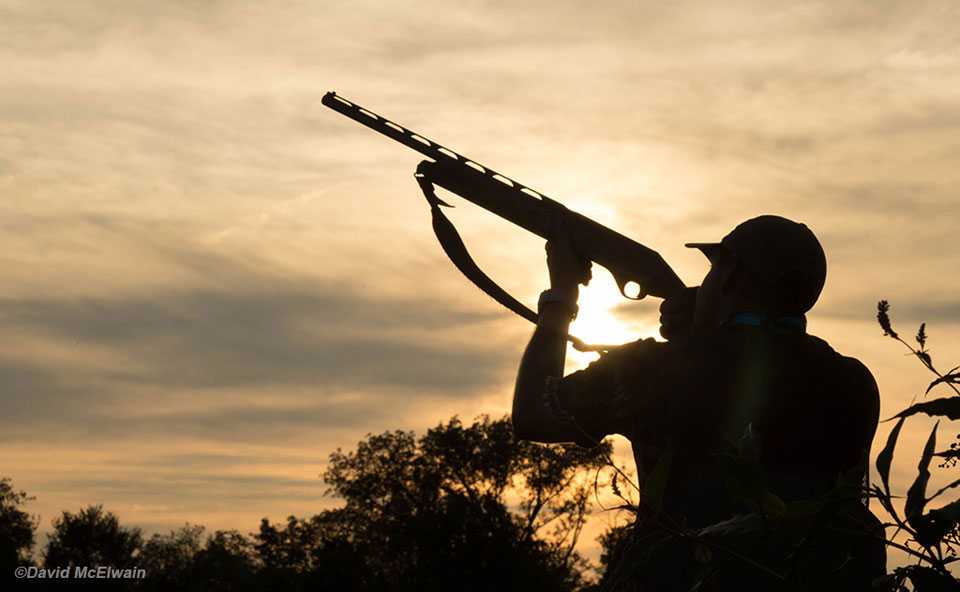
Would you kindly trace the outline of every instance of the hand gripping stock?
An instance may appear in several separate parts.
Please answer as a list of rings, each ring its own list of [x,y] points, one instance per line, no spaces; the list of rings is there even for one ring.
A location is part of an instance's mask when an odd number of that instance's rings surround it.
[[[545,239],[551,239],[557,218],[561,218],[569,232],[573,248],[580,257],[590,260],[610,270],[623,297],[638,300],[650,295],[662,298],[683,298],[685,287],[682,281],[658,253],[626,237],[499,173],[353,103],[329,91],[321,100],[324,105],[433,159],[421,162],[417,168],[416,175],[434,214],[434,229],[448,254],[465,274],[477,283],[448,249],[441,232],[449,235],[449,220],[438,221],[439,206],[449,206],[433,193],[432,185],[437,185]],[[521,305],[529,314],[522,313],[478,283],[487,293],[518,314],[535,321],[536,315]],[[634,283],[640,287],[636,295],[627,295],[627,286]]]

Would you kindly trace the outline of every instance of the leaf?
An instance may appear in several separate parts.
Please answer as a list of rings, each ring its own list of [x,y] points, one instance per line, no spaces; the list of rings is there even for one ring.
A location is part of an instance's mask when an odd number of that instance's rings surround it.
[[[878,590],[883,592],[894,591],[898,590],[897,585],[898,576],[894,574],[886,574],[876,578],[872,581],[871,588],[873,590]]]
[[[768,483],[767,478],[759,464],[724,454],[719,457],[719,469],[723,478],[725,486],[729,494],[734,498],[752,505],[759,504],[764,496],[768,491]]]
[[[768,490],[761,497],[760,503],[764,510],[770,513],[781,516],[788,516],[790,515],[787,504],[778,496]]]
[[[929,393],[932,388],[938,384],[943,383],[960,384],[960,373],[953,372],[957,369],[954,370],[947,374],[931,382],[927,389],[926,388],[925,394]],[[952,419],[957,419],[957,417],[953,417]]]
[[[922,456],[918,464],[918,475],[908,491],[904,509],[907,521],[912,525],[915,518],[919,517],[923,510],[926,501],[925,497],[927,484],[929,480],[930,474],[928,469],[930,461],[933,455],[936,442],[936,432],[939,424],[939,420],[934,426],[923,450]]]
[[[672,443],[669,443],[665,452],[659,458],[648,476],[643,489],[643,500],[657,513],[661,506],[666,485],[670,466],[672,461],[673,451]]]
[[[600,592],[612,592],[618,589],[620,584],[632,574],[638,566],[646,562],[661,543],[673,538],[671,534],[663,532],[653,532],[637,541],[626,550],[623,556],[616,566],[607,582],[601,587]]]
[[[927,547],[932,547],[939,544],[946,533],[954,529],[960,521],[960,499],[930,512],[917,520],[917,532],[916,541]]]
[[[813,499],[804,499],[789,502],[787,505],[788,514],[793,517],[798,518],[803,518],[815,516],[821,509],[823,504],[819,500]]]
[[[890,495],[883,492],[878,485],[873,485],[872,496],[880,502],[883,507],[895,520],[899,521],[896,511],[892,504],[892,500]]]
[[[917,565],[907,566],[909,579],[917,592],[957,592],[958,588],[957,580],[948,574],[945,574],[927,566]]]
[[[886,495],[890,497],[889,480],[889,473],[892,461],[893,454],[897,439],[905,419],[901,418],[889,435],[886,445],[878,455],[876,461],[876,467],[881,478]]]
[[[738,441],[737,448],[739,455],[743,458],[750,461],[759,461],[762,450],[762,445],[760,436],[753,427],[752,423],[749,423],[744,430]]]
[[[931,501],[940,495],[947,490],[960,485],[960,478],[937,491],[936,493],[929,498],[927,498],[927,502]]]
[[[960,397],[953,396],[916,404],[899,413],[895,417],[908,417],[917,413],[924,413],[931,417],[940,416],[953,420],[960,419]]]
[[[712,559],[712,552],[709,546],[703,544],[699,544],[695,547],[694,552],[695,558],[700,562],[704,564],[709,564]]]
[[[699,531],[700,536],[727,537],[731,537],[744,534],[760,534],[764,532],[765,526],[763,519],[756,511],[751,513],[734,515],[734,517],[705,527]]]

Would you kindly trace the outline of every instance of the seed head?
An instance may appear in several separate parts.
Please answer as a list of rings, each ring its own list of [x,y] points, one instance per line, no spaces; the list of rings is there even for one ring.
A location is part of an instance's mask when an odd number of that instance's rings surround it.
[[[878,309],[877,318],[880,325],[884,331],[884,335],[888,335],[895,339],[899,339],[898,335],[892,328],[888,314],[889,308],[889,303],[885,300],[878,301]]]
[[[925,346],[925,344],[927,337],[925,330],[925,323],[922,323],[915,338],[922,350]]]

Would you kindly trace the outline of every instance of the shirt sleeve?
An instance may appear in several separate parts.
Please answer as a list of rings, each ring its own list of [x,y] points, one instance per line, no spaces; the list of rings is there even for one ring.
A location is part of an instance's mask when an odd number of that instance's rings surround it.
[[[572,416],[580,431],[585,432],[577,443],[586,446],[594,446],[606,436],[612,434],[619,434],[632,438],[635,425],[652,404],[658,362],[663,344],[651,338],[624,345],[609,351],[584,369],[567,375],[558,383],[557,396],[561,408]]]

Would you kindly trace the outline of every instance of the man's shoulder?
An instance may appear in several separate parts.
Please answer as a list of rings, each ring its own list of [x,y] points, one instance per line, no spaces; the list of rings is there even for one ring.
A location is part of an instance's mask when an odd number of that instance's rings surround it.
[[[776,367],[801,368],[828,376],[841,377],[844,383],[869,390],[877,389],[872,373],[860,360],[839,353],[823,339],[806,333],[766,330],[753,327],[726,326],[694,333],[685,338],[671,341],[658,341],[650,337],[613,347],[601,353],[600,358],[589,365],[588,369],[622,371],[629,368],[654,367],[668,373],[672,370],[684,371],[699,367],[740,367],[743,359],[758,358]]]
[[[868,368],[859,359],[839,353],[824,340],[818,337],[811,335],[806,335],[810,350],[822,358],[828,363],[832,364],[835,368],[837,372],[841,372],[871,385],[876,389],[876,384],[872,374]]]
[[[796,339],[787,341],[786,355],[784,357],[785,366],[793,368],[786,373],[795,376],[798,382],[802,382],[816,391],[829,394],[828,405],[840,405],[845,401],[856,409],[862,410],[871,409],[869,415],[874,415],[874,410],[879,408],[879,390],[873,375],[864,363],[854,357],[844,355],[835,350],[829,343],[820,337],[804,333],[797,335]],[[802,381],[800,375],[805,377]]]
[[[665,348],[665,356],[701,360],[712,360],[714,364],[738,364],[750,360],[786,370],[790,368],[801,370],[805,373],[822,374],[828,376],[843,376],[846,383],[862,385],[868,389],[876,389],[872,374],[860,360],[838,353],[825,339],[803,332],[775,330],[758,327],[729,325],[692,334],[689,338]]]

